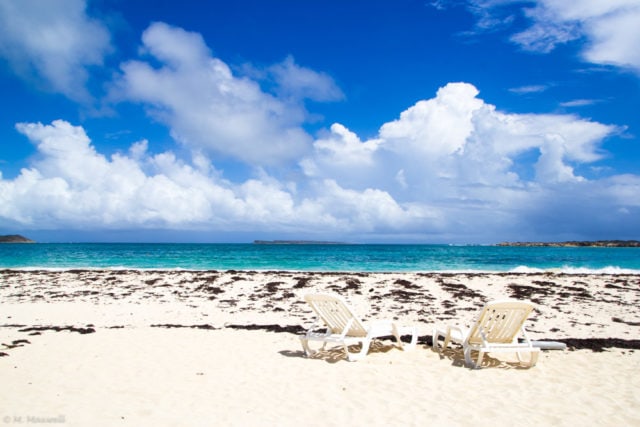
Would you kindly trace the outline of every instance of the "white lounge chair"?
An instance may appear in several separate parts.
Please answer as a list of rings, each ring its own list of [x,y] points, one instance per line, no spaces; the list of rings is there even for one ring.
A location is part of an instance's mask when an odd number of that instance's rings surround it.
[[[417,340],[417,327],[401,327],[391,320],[381,320],[364,323],[357,317],[345,301],[340,296],[325,294],[309,294],[304,297],[318,317],[314,324],[308,330],[305,335],[300,337],[305,354],[309,356],[316,352],[309,347],[309,341],[318,341],[323,342],[322,350],[329,342],[343,345],[349,361],[356,361],[367,355],[371,342],[376,338],[393,335],[396,339],[401,348],[408,350],[415,347]],[[406,345],[402,344],[400,337],[406,334],[412,334],[411,344]],[[358,353],[351,353],[347,346],[352,345],[361,343],[362,347]]]
[[[533,346],[532,342],[528,337],[524,327],[524,323],[534,307],[531,303],[517,300],[499,300],[488,303],[483,308],[473,326],[469,330],[456,326],[448,326],[444,329],[433,329],[433,349],[437,351],[438,347],[438,340],[440,336],[444,338],[443,349],[446,349],[451,341],[462,345],[465,359],[468,366],[475,368],[479,368],[482,362],[483,357],[486,352],[515,352],[522,363],[521,353],[530,353],[529,366],[534,366],[537,361],[540,349]],[[474,350],[479,352],[476,363],[472,359],[470,353]],[[518,336],[522,334],[523,342],[519,342]]]

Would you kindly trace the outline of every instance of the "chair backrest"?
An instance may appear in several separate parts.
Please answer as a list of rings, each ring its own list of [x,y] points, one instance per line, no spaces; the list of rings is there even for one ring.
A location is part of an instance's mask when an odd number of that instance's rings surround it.
[[[352,320],[347,333],[347,336],[363,337],[367,335],[367,330],[361,321],[353,312],[346,302],[340,297],[336,295],[324,294],[307,294],[304,298],[318,316],[331,331],[333,333],[339,334],[343,332],[347,326],[350,320]]]
[[[472,344],[479,344],[483,342],[483,335],[487,342],[504,344],[513,342],[522,328],[524,323],[534,307],[530,302],[514,300],[498,300],[487,303],[483,309],[472,327],[466,341]]]

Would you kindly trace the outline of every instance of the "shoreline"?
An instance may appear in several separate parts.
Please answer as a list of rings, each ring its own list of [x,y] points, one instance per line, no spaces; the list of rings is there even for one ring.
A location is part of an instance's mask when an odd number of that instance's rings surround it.
[[[84,327],[88,324],[100,327],[164,324],[198,325],[207,324],[217,327],[227,324],[254,325],[308,326],[312,320],[311,312],[303,301],[304,293],[327,292],[343,295],[364,318],[388,317],[419,325],[421,336],[429,335],[434,325],[465,321],[489,300],[508,298],[529,300],[537,306],[527,328],[532,339],[581,339],[632,340],[637,337],[640,324],[640,274],[591,274],[541,273],[420,273],[320,272],[233,270],[178,271],[148,270],[93,270],[74,269],[65,271],[33,270],[0,270],[0,299],[1,303],[0,326],[13,324],[34,327],[46,325]]]
[[[0,273],[4,271],[11,272],[67,272],[102,271],[161,272],[165,273],[178,272],[192,272],[196,273],[219,272],[275,273],[320,274],[357,274],[361,273],[374,274],[447,274],[460,275],[486,274],[499,275],[507,274],[540,275],[548,274],[561,275],[640,275],[640,269],[630,269],[611,265],[596,269],[580,267],[551,268],[547,269],[524,266],[519,266],[509,270],[384,270],[331,270],[309,269],[304,270],[271,268],[260,269],[252,268],[243,269],[239,268],[206,268],[202,269],[177,267],[170,268],[146,267],[92,267],[88,266],[56,267],[35,266],[31,267],[10,267],[0,266]]]

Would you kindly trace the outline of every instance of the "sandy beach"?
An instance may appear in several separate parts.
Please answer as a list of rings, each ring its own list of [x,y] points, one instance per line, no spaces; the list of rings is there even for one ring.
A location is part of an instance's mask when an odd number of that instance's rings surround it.
[[[639,335],[640,321],[640,276],[634,275],[379,273],[316,273],[298,272],[79,270],[62,272],[0,270],[0,422],[5,424],[124,425],[381,425],[640,425]],[[543,351],[535,368],[523,369],[511,355],[488,356],[482,370],[464,368],[462,353],[455,349],[439,355],[429,347],[433,325],[468,322],[487,300],[509,297],[528,299],[537,307],[526,327],[533,339],[564,341],[569,350]],[[375,346],[364,360],[347,363],[341,349],[331,349],[313,358],[304,358],[298,336],[314,319],[302,295],[322,291],[343,295],[364,319],[389,318],[418,326],[421,341],[414,351],[402,351],[386,340]]]

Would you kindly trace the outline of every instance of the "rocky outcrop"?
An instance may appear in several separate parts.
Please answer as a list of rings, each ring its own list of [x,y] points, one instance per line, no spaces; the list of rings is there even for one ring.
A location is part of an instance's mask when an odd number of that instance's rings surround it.
[[[254,240],[254,244],[283,245],[340,245],[347,244],[342,242],[324,241],[295,240]]]
[[[640,241],[634,240],[600,240],[598,241],[576,241],[554,242],[506,242],[498,243],[497,246],[511,246],[534,247],[640,247]]]
[[[0,235],[0,243],[34,243],[36,242],[32,240],[20,235]]]

